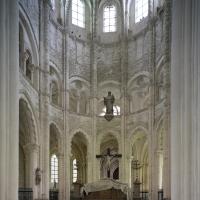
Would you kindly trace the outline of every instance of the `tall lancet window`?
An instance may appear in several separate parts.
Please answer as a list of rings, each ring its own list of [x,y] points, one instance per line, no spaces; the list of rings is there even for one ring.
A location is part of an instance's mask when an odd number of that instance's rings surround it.
[[[72,24],[73,24],[82,28],[86,27],[85,26],[85,4],[83,0],[72,0]]]
[[[144,18],[148,16],[148,0],[135,0],[135,23],[137,23],[143,19]]]
[[[55,3],[55,0],[51,0],[51,6],[54,11],[56,7]]]
[[[116,6],[111,4],[112,5],[108,5],[104,7],[103,14],[103,31],[106,32],[115,32],[116,30],[116,24],[117,20],[116,11]]]
[[[77,182],[78,171],[77,166],[77,161],[75,158],[73,161],[73,183]]]
[[[58,183],[58,159],[56,155],[54,153],[51,157],[51,183]]]

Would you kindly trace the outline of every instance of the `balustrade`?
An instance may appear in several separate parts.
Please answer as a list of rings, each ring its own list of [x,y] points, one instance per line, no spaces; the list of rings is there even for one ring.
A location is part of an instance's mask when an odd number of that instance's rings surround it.
[[[32,188],[19,188],[18,193],[18,199],[21,200],[33,200],[33,192]]]
[[[49,191],[49,199],[52,200],[58,200],[59,198],[59,192],[60,191],[56,190],[53,189]]]

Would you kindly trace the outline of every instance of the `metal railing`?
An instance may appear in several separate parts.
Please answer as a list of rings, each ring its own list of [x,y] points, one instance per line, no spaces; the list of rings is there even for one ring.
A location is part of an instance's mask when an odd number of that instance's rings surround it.
[[[56,190],[53,189],[49,191],[49,199],[52,200],[58,200],[59,196],[59,192],[60,191]]]
[[[21,200],[33,200],[33,192],[32,188],[19,188],[18,193],[18,199]]]
[[[163,190],[159,190],[158,193],[158,200],[164,200]]]
[[[140,198],[143,200],[148,200],[148,194],[150,193],[146,192],[142,191],[144,192],[140,192]]]

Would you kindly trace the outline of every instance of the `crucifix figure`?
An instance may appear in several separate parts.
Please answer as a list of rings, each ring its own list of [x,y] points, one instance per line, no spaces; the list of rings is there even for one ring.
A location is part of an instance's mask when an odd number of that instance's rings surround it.
[[[104,159],[106,163],[107,177],[110,178],[110,166],[112,158],[120,158],[123,156],[120,154],[111,154],[110,152],[110,148],[107,149],[107,154],[101,155],[96,155],[96,158],[103,158]]]

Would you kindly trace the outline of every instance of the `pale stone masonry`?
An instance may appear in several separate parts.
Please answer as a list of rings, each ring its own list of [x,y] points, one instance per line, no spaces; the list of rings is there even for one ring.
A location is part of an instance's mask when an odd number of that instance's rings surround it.
[[[116,176],[119,181],[128,184],[132,193],[134,189],[134,182],[138,177],[141,182],[141,191],[148,192],[149,200],[156,200],[160,189],[164,190],[164,198],[175,200],[199,200],[199,173],[200,167],[199,158],[199,91],[199,36],[200,18],[198,12],[200,4],[197,0],[148,0],[149,14],[139,22],[135,24],[135,0],[90,0],[84,1],[85,9],[85,27],[81,28],[72,24],[72,0],[56,1],[54,9],[50,0],[2,0],[0,10],[0,70],[0,172],[0,200],[18,200],[18,188],[32,188],[34,199],[43,200],[49,200],[49,190],[56,186],[51,181],[51,155],[56,154],[58,161],[58,183],[55,188],[59,190],[59,200],[70,200],[70,195],[74,190],[73,179],[74,173],[73,166],[73,160],[77,158],[78,164],[77,180],[82,184],[96,181],[106,176],[105,161],[96,159],[96,154],[105,154],[107,148],[111,148],[111,153],[117,153],[122,154],[122,158],[112,160],[110,170],[112,179]],[[110,4],[114,5],[117,11],[115,32],[107,33],[103,32],[103,23],[104,7]],[[108,122],[104,117],[105,107],[103,99],[106,95],[110,90],[115,98],[114,110],[116,114],[112,120]],[[37,185],[35,181],[35,171],[39,167],[41,174],[41,182]],[[139,170],[135,170],[134,163],[137,159],[140,164]]]

